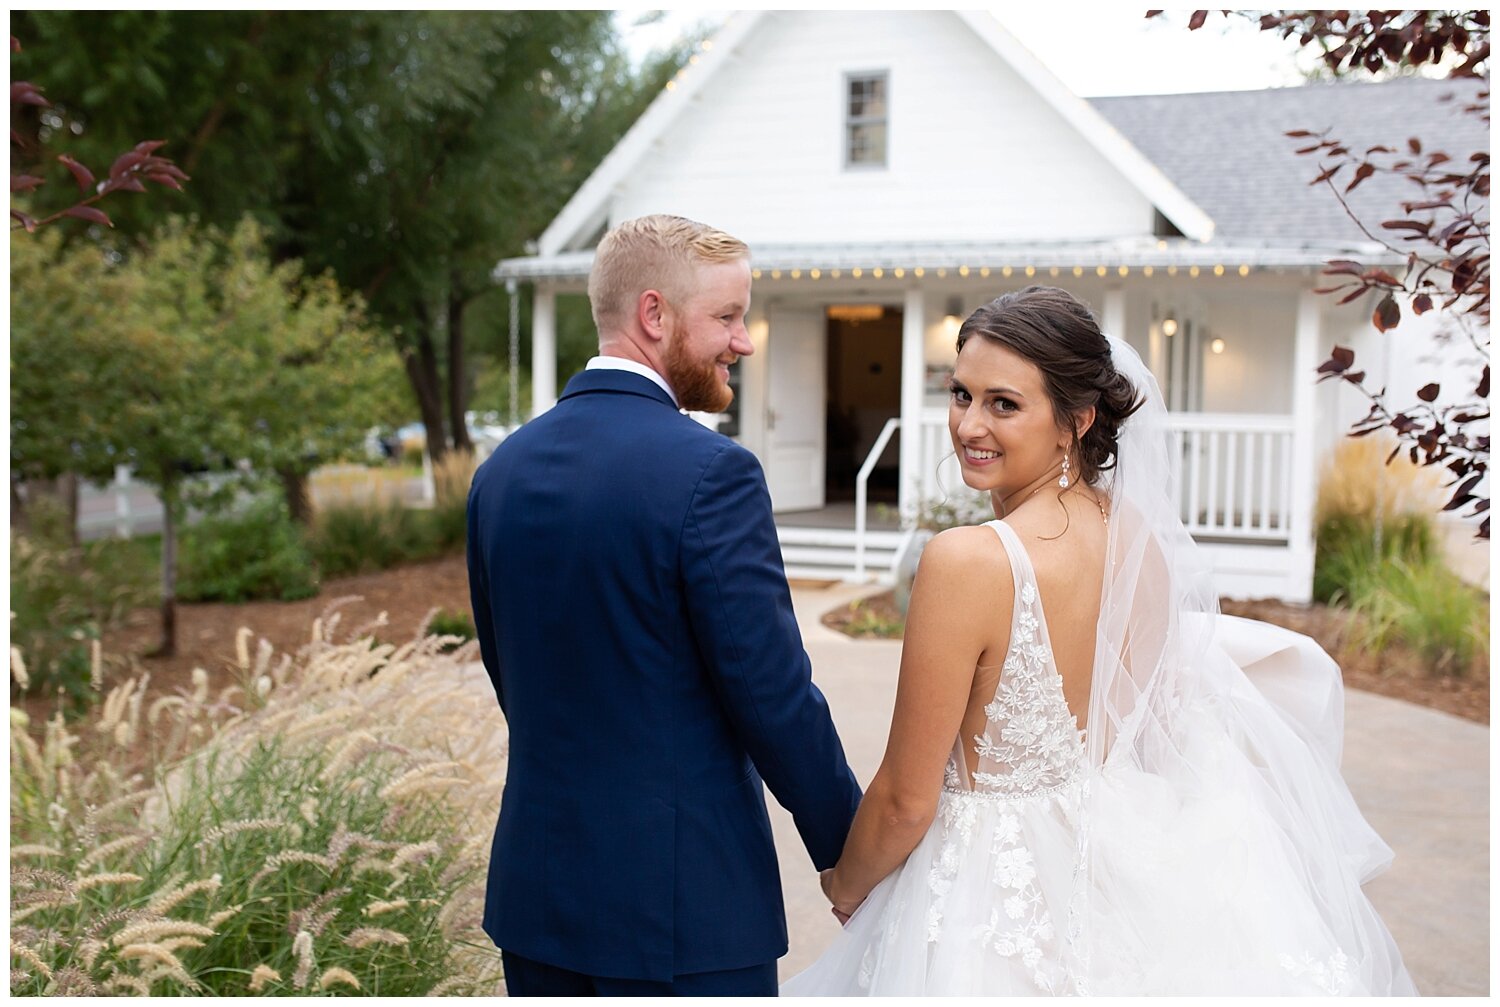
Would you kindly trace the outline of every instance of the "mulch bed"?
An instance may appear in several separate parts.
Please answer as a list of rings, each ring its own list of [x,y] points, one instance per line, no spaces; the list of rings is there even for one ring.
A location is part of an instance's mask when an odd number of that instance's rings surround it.
[[[1418,655],[1396,644],[1377,656],[1346,646],[1350,616],[1347,611],[1320,604],[1300,606],[1273,600],[1225,601],[1220,604],[1224,613],[1273,623],[1312,637],[1340,662],[1346,686],[1415,703],[1484,724],[1490,721],[1488,661],[1479,662],[1465,675],[1436,675],[1429,669]],[[899,638],[899,631],[888,633],[860,631],[861,627],[888,627],[896,631],[903,619],[889,591],[826,614],[822,621],[829,627],[853,636]]]
[[[151,694],[166,696],[191,687],[191,671],[200,666],[208,672],[213,690],[235,682],[235,636],[242,625],[270,641],[279,653],[294,651],[309,640],[313,621],[339,599],[357,598],[339,605],[341,634],[387,613],[388,624],[373,633],[382,642],[400,643],[412,639],[433,608],[468,614],[470,605],[464,556],[455,556],[396,569],[326,581],[319,597],[295,602],[257,602],[242,604],[183,604],[178,607],[178,654],[171,658],[143,657],[158,643],[159,615],[153,608],[133,612],[124,626],[106,635],[103,650],[116,661],[105,686],[143,670],[151,674]],[[1263,600],[1222,603],[1226,613],[1265,620],[1311,636],[1339,660],[1347,686],[1417,703],[1488,725],[1489,721],[1488,663],[1477,665],[1467,676],[1436,676],[1414,654],[1394,646],[1378,657],[1344,648],[1349,613],[1322,605],[1298,606]],[[853,626],[888,627],[898,639],[901,616],[889,591],[824,615],[823,623],[845,633]],[[20,703],[36,722],[45,719],[52,705],[48,700],[29,698]]]

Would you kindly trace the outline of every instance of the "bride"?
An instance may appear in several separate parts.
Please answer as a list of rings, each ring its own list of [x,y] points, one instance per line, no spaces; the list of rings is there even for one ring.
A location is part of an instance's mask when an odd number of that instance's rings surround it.
[[[1179,519],[1162,395],[1133,349],[1103,335],[1086,307],[1063,290],[1032,286],[977,309],[960,330],[948,425],[967,485],[990,493],[999,521],[943,532],[928,544],[913,588],[894,714],[885,757],[859,808],[841,858],[821,879],[844,930],[820,960],[782,987],[783,995],[985,994],[1415,994],[1397,947],[1360,887],[1390,863],[1390,851],[1364,822],[1339,773],[1343,702],[1338,669],[1311,640],[1274,627],[1221,616],[1201,557]]]

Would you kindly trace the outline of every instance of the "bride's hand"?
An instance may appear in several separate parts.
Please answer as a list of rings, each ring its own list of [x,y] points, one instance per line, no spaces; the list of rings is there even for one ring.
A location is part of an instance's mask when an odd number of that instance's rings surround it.
[[[820,872],[820,884],[824,894],[832,904],[831,910],[841,925],[845,925],[863,900],[841,900],[834,889],[836,869],[829,869]]]

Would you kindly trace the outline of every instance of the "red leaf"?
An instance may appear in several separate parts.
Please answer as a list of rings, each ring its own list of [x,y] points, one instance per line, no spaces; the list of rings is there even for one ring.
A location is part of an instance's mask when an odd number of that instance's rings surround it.
[[[11,104],[31,105],[45,107],[50,107],[50,103],[41,94],[38,88],[30,82],[22,81],[12,82],[11,89]]]
[[[35,219],[29,215],[17,210],[12,209],[10,212],[13,219],[17,220],[28,233],[34,233],[36,229],[37,223]]]
[[[149,180],[176,190],[182,192],[182,187],[178,180],[172,176],[164,173],[152,173],[145,176]]]
[[[81,191],[88,194],[95,184],[95,178],[89,169],[68,155],[59,155],[57,159],[66,166],[74,177]]]
[[[1479,384],[1476,388],[1475,395],[1481,399],[1487,399],[1489,394],[1490,386],[1490,369],[1487,363],[1483,369],[1482,376]]]
[[[113,227],[112,223],[105,213],[93,207],[85,206],[76,206],[63,211],[62,216],[72,217]]]
[[[1373,323],[1378,330],[1383,333],[1398,325],[1401,317],[1400,310],[1393,296],[1388,293],[1378,304],[1372,316]]]
[[[1389,273],[1379,269],[1373,269],[1363,274],[1362,279],[1371,284],[1378,284],[1395,288],[1401,287],[1400,282]]]
[[[1315,185],[1331,180],[1335,174],[1336,175],[1343,165],[1337,165],[1324,171],[1316,178],[1308,184]]]
[[[167,140],[153,140],[151,141],[143,141],[137,144],[134,149],[137,153],[150,154],[166,144]]]
[[[10,192],[25,191],[31,191],[46,182],[40,177],[24,174],[10,176]]]
[[[114,162],[108,172],[111,179],[117,179],[144,161],[147,155],[133,150],[121,154]]]
[[[1284,135],[1293,138],[1301,138],[1316,135],[1307,130],[1299,129],[1285,132]]]
[[[1339,300],[1337,304],[1341,305],[1349,303],[1357,299],[1363,295],[1368,288],[1363,286],[1359,286],[1349,294]]]
[[[1410,137],[1407,142],[1410,152],[1415,155],[1420,155],[1422,151],[1422,145],[1419,139],[1415,137]]]
[[[1416,296],[1412,301],[1412,308],[1415,315],[1421,315],[1432,309],[1433,305],[1431,297],[1424,293]]]
[[[1188,26],[1190,30],[1196,30],[1202,27],[1205,23],[1208,12],[1207,10],[1195,10],[1190,18]]]
[[[1364,180],[1374,174],[1375,170],[1374,166],[1367,162],[1363,162],[1358,166],[1354,177],[1345,190],[1346,193],[1350,192]]]
[[[1438,383],[1429,383],[1419,390],[1416,394],[1419,399],[1429,403],[1434,401],[1437,397],[1441,388]]]

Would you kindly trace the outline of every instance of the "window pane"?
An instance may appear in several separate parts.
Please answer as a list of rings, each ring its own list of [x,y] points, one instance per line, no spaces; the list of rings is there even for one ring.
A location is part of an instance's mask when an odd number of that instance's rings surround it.
[[[866,82],[864,115],[881,116],[886,115],[886,90],[884,78],[873,78]]]
[[[886,126],[882,123],[875,124],[858,124],[849,126],[849,164],[882,165],[886,164]]]

